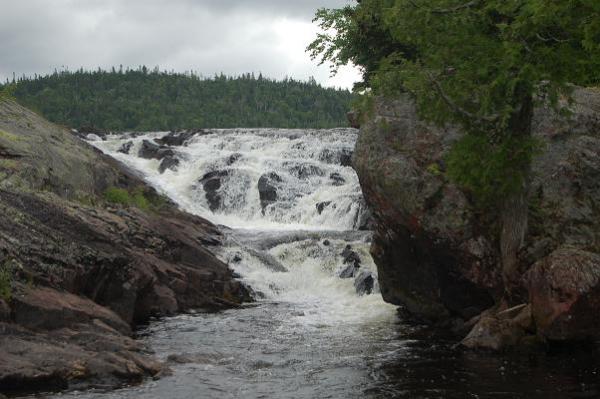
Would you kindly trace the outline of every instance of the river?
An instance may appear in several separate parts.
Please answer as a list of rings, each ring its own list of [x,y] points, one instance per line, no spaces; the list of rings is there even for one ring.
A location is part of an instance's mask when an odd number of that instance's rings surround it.
[[[165,133],[115,136],[92,144],[142,174],[147,181],[187,211],[205,217],[222,228],[227,238],[218,254],[254,292],[256,303],[216,314],[199,312],[152,321],[137,333],[158,358],[171,364],[172,375],[115,391],[71,392],[55,396],[62,398],[179,398],[544,398],[599,397],[596,353],[549,353],[506,356],[471,353],[453,349],[453,341],[421,326],[401,320],[394,306],[385,303],[378,292],[376,270],[368,251],[370,243],[369,216],[355,171],[347,164],[359,132],[352,129],[314,130],[234,129],[209,131],[192,137],[184,146],[174,147],[177,169],[159,173],[160,161],[137,156],[143,141],[160,137]],[[129,154],[118,152],[123,144],[132,141]]]

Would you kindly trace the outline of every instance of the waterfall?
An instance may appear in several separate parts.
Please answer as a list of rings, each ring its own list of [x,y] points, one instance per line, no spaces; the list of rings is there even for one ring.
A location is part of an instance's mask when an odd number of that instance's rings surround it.
[[[362,195],[357,175],[351,166],[351,158],[358,130],[341,128],[326,130],[253,129],[217,129],[168,134],[163,132],[109,136],[104,141],[94,138],[92,144],[142,174],[149,183],[172,199],[186,211],[206,218],[226,230],[227,240],[219,255],[254,291],[257,299],[298,303],[306,309],[301,316],[309,323],[321,323],[325,319],[339,318],[343,319],[388,317],[393,307],[384,304],[378,292],[376,268],[369,253],[371,235],[368,230],[370,214]]]

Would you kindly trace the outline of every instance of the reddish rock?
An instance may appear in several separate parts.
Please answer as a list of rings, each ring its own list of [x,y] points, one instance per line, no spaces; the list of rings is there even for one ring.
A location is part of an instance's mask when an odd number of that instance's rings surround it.
[[[132,327],[152,316],[169,315],[190,309],[219,310],[237,306],[250,297],[225,264],[214,256],[211,247],[220,244],[220,231],[206,220],[183,212],[114,160],[105,156],[62,128],[52,124],[13,102],[0,100],[0,147],[22,155],[8,162],[0,162],[0,265],[10,265],[13,292],[10,305],[0,299],[0,392],[22,393],[94,386],[115,387],[138,381],[165,371],[130,335]],[[145,210],[107,203],[105,197],[106,189],[116,187],[145,196],[152,209]]]
[[[466,337],[461,342],[461,346],[471,349],[484,349],[496,351],[504,350],[520,346],[527,338],[532,336],[534,329],[530,305],[523,305],[512,309],[505,309],[501,310],[497,309],[489,310],[480,315],[475,325]]]
[[[450,181],[446,173],[446,158],[453,146],[465,133],[453,126],[440,127],[420,120],[410,96],[404,95],[393,100],[380,98],[375,100],[373,113],[362,124],[353,160],[367,204],[373,213],[375,229],[371,251],[378,268],[379,283],[384,300],[400,306],[424,320],[445,325],[459,325],[485,310],[499,305],[505,295],[499,247],[498,219],[493,211],[484,212],[474,205],[472,196]],[[533,161],[528,201],[529,205],[528,228],[518,255],[517,273],[523,277],[536,264],[532,282],[511,289],[511,305],[532,300],[533,313],[541,335],[551,339],[566,340],[600,336],[600,327],[593,319],[600,309],[591,284],[593,258],[600,253],[600,116],[600,92],[592,89],[575,88],[572,104],[565,104],[572,111],[567,119],[546,105],[535,108],[531,135],[542,144]],[[572,277],[563,279],[586,293],[576,295],[574,289],[563,286],[555,275],[559,269],[542,265],[555,264],[559,256],[564,267],[570,263],[589,265],[580,270],[569,268]],[[502,336],[504,322],[481,319],[481,332],[497,330]],[[573,249],[569,254],[557,250],[563,245]]]
[[[90,322],[97,319],[123,334],[127,334],[131,332],[129,325],[122,320],[119,316],[110,310],[88,299],[65,292],[60,292],[46,287],[37,287],[33,288],[24,288],[24,294],[15,295],[12,301],[15,317],[14,322],[26,328],[34,330],[53,330],[74,324]]]
[[[550,256],[536,263],[527,276],[529,293],[533,316],[539,336],[549,340],[569,340],[600,339],[600,318],[597,314],[600,310],[600,255],[582,250],[563,248],[553,252]]]

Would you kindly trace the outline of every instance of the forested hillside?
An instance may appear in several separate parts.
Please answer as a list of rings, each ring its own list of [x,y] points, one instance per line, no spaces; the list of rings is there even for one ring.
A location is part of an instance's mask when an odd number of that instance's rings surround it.
[[[110,130],[165,130],[190,128],[267,127],[297,128],[302,127],[325,128],[347,126],[346,115],[353,94],[348,91],[322,87],[313,80],[306,82],[289,79],[278,81],[251,74],[234,77],[219,75],[212,78],[203,78],[196,75],[163,72],[142,67],[135,70],[128,70],[56,72],[51,75],[19,78],[10,90],[20,103],[37,111],[53,122],[73,127],[88,126]]]

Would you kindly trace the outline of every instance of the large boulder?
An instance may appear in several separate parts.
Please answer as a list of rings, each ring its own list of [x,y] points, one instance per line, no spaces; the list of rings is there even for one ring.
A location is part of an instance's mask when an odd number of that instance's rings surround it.
[[[183,131],[171,132],[164,136],[154,140],[161,145],[172,146],[181,146],[186,145],[189,140],[193,137],[197,135],[201,135],[206,134],[203,130],[192,130],[188,131]]]
[[[216,310],[229,308],[248,298],[248,293],[225,264],[215,257],[210,246],[220,243],[220,232],[206,220],[184,213],[120,164],[58,126],[52,124],[12,101],[0,100],[0,268],[9,271],[9,301],[0,298],[0,392],[22,393],[79,387],[117,387],[157,375],[163,368],[131,334],[132,329],[154,316],[163,316],[194,309]],[[149,207],[143,209],[109,202],[106,193],[115,186],[145,199]]]
[[[258,182],[258,188],[260,201],[263,211],[268,205],[272,204],[277,201],[278,197],[277,193],[277,189],[278,183],[282,183],[282,178],[278,174],[274,172],[270,172],[261,176]]]
[[[528,274],[529,297],[538,334],[546,340],[569,340],[600,339],[600,319],[597,314],[600,309],[600,254],[568,248],[561,248],[536,263]]]
[[[403,306],[409,311],[433,322],[465,321],[474,314],[498,304],[504,294],[498,238],[498,225],[493,223],[494,215],[484,214],[475,208],[469,195],[448,180],[445,174],[445,159],[452,145],[464,135],[460,130],[452,126],[438,127],[420,120],[408,95],[392,100],[377,99],[372,117],[362,124],[353,159],[367,203],[373,214],[375,230],[371,252],[377,265],[381,292],[386,301]],[[589,254],[585,259],[590,259],[600,252],[600,154],[600,91],[591,89],[575,89],[569,117],[564,117],[547,107],[539,107],[535,110],[532,135],[542,143],[541,152],[534,158],[528,199],[530,204],[529,223],[524,245],[519,252],[518,269],[523,276],[533,267],[532,279],[522,278],[521,296],[516,299],[522,302],[532,301],[534,320],[539,324],[540,334],[550,339],[575,339],[579,330],[586,336],[594,336],[590,330],[598,331],[598,326],[580,327],[588,324],[582,313],[574,311],[583,303],[576,300],[571,322],[574,327],[567,333],[554,318],[542,317],[540,309],[554,308],[553,299],[541,294],[549,286],[552,275],[545,266],[549,262],[557,267],[556,256],[564,260],[568,258],[563,251],[553,253],[563,246],[568,246],[577,255],[572,262],[594,263],[581,261],[581,250]],[[598,303],[587,302],[589,307],[599,312]],[[587,274],[574,276],[578,282],[585,281]],[[489,321],[488,326],[499,324]]]
[[[154,159],[161,160],[167,157],[174,157],[175,155],[174,151],[167,147],[161,146],[149,140],[143,140],[142,144],[138,152],[138,156],[145,159]]]

